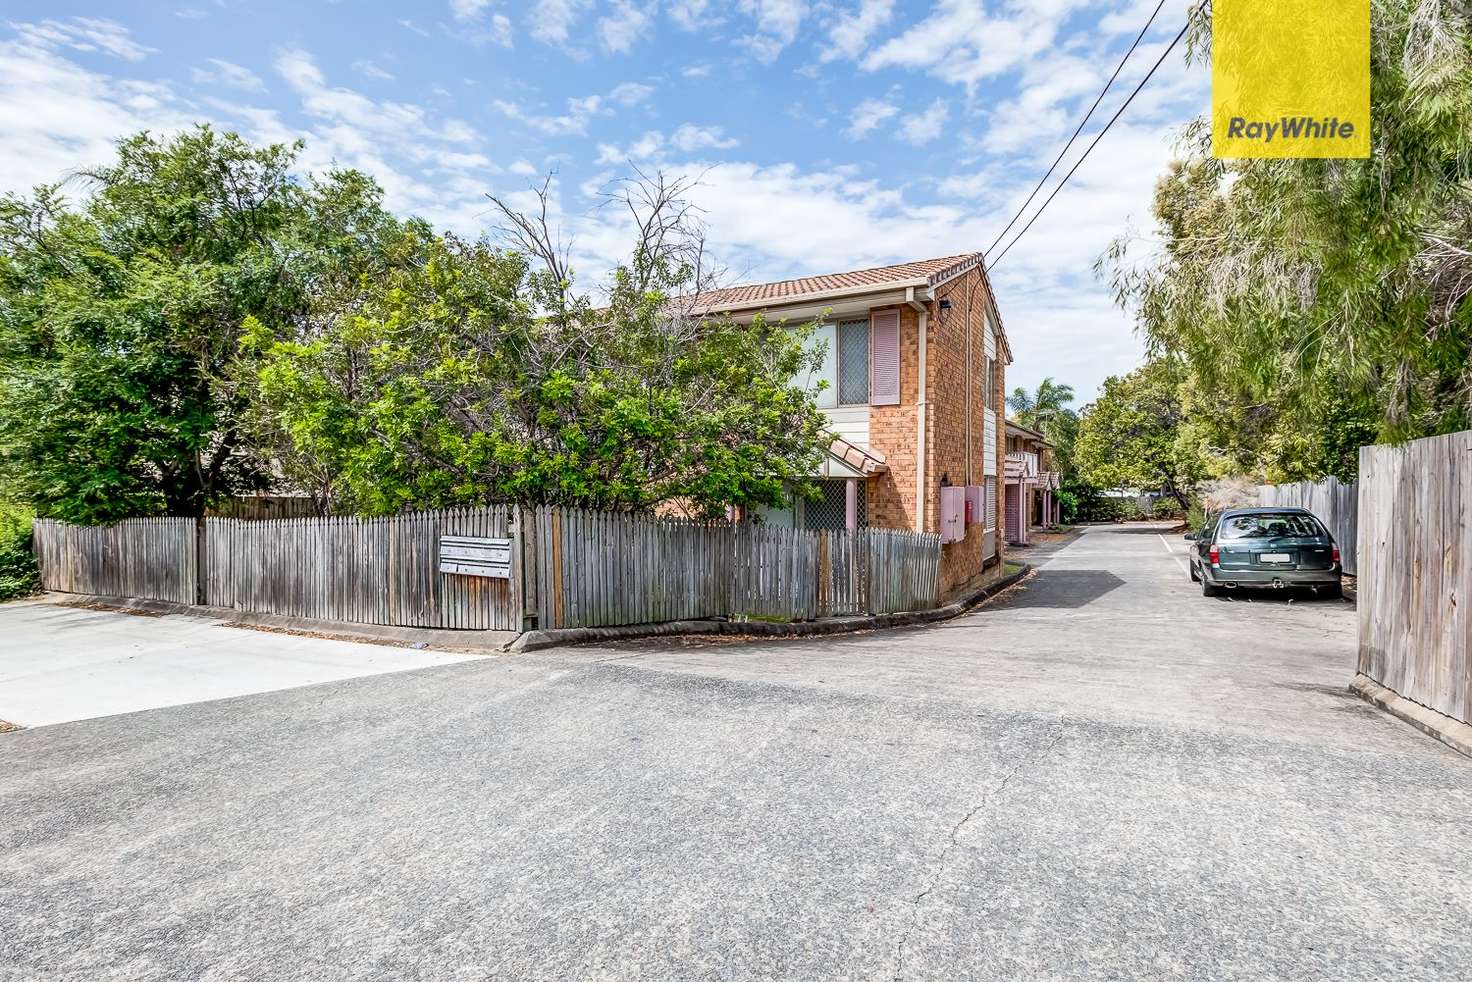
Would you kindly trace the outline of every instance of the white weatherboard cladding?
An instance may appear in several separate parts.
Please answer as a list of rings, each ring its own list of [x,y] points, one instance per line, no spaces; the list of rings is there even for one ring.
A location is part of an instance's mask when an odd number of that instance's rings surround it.
[[[823,407],[822,413],[828,418],[830,431],[836,435],[859,447],[865,448],[869,447],[870,431],[870,411],[868,406],[835,406]]]
[[[984,458],[983,472],[985,476],[996,476],[998,472],[997,450],[998,414],[994,411],[988,411],[985,415]]]
[[[997,445],[998,437],[998,413],[994,411],[985,413],[984,456],[983,475],[994,476],[998,475]],[[997,333],[990,311],[987,311],[984,338],[985,355],[989,359],[995,360],[998,354]],[[1002,368],[998,364],[996,370],[999,374]],[[990,392],[988,398],[996,398]]]

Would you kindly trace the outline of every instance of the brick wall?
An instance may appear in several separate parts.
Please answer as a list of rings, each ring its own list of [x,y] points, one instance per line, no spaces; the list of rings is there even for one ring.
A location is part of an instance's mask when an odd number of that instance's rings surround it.
[[[979,269],[941,286],[935,299],[950,298],[951,309],[940,310],[935,300],[928,304],[927,374],[929,379],[925,448],[925,531],[938,532],[942,478],[957,487],[968,483],[985,485],[985,413],[997,412],[997,459],[999,472],[1004,469],[1005,365],[999,357],[990,409],[984,397],[985,375],[986,283]],[[882,527],[914,529],[916,512],[917,422],[919,391],[919,313],[908,306],[897,306],[901,317],[901,404],[870,407],[870,446],[886,456],[889,472],[870,479],[866,488],[869,524]],[[968,527],[965,540],[942,547],[941,595],[953,594],[978,578],[983,570],[984,530],[979,524]],[[971,444],[968,456],[966,428],[968,387],[971,395]],[[997,496],[999,511],[1005,499],[1005,487],[999,473]],[[996,533],[1000,557],[1002,532]],[[971,347],[969,369],[967,358],[968,335]]]
[[[870,446],[885,455],[890,472],[870,479],[868,486],[868,521],[873,526],[913,530],[916,500],[918,371],[918,312],[907,306],[874,308],[880,310],[899,309],[900,316],[900,404],[891,406],[872,406],[870,410]]]
[[[927,437],[928,473],[931,479],[927,495],[927,524],[934,530],[933,518],[938,512],[940,488],[944,480],[954,486],[985,483],[985,415],[1002,409],[1001,394],[1005,392],[1004,369],[1000,358],[996,374],[997,387],[989,407],[984,390],[987,289],[981,270],[975,270],[940,287],[935,300],[950,299],[952,308],[940,311],[938,303],[933,304],[927,356],[931,404]],[[943,597],[954,594],[981,576],[984,562],[984,531],[981,523],[968,527],[964,540],[943,546],[940,589]],[[970,447],[967,443],[967,403],[970,396]]]

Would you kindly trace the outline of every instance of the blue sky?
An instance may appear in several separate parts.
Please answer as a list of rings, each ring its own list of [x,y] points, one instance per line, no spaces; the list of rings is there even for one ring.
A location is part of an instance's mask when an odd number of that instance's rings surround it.
[[[377,176],[394,207],[466,235],[487,231],[486,192],[520,198],[540,176],[553,172],[559,220],[573,241],[577,267],[590,283],[621,253],[629,238],[613,213],[596,207],[599,191],[637,166],[701,179],[693,199],[704,209],[712,246],[737,281],[827,272],[986,248],[1028,194],[1155,6],[1154,0],[953,0],[910,4],[880,0],[753,0],[746,2],[595,0],[366,2],[315,0],[184,0],[143,3],[22,2],[7,3],[0,27],[0,191],[21,191],[107,157],[110,140],[142,128],[165,132],[205,120],[260,140],[306,139],[303,168],[355,165]],[[1132,368],[1141,354],[1127,315],[1115,308],[1092,266],[1115,235],[1132,234],[1137,254],[1149,254],[1149,198],[1181,125],[1207,108],[1209,73],[1176,51],[1032,230],[992,273],[1015,357],[1008,384],[1032,385],[1049,374],[1090,398],[1104,376]],[[1182,24],[1188,3],[1170,0],[1098,115],[1107,119]]]

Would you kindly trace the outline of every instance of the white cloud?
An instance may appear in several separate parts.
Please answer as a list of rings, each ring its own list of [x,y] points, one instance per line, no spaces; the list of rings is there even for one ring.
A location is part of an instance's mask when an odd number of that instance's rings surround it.
[[[626,82],[615,87],[609,94],[609,99],[625,106],[633,106],[645,102],[655,90],[654,86],[642,83]]]
[[[702,149],[728,149],[738,145],[739,141],[734,138],[726,137],[721,126],[698,126],[687,123],[680,126],[670,138],[670,144],[682,152],[692,152]]]
[[[901,122],[900,135],[905,141],[917,146],[931,142],[941,135],[945,123],[949,115],[949,110],[944,100],[937,99],[923,112],[906,116]]]
[[[972,90],[983,80],[1010,72],[1037,56],[1056,47],[1059,34],[1067,20],[1079,9],[1090,6],[1095,0],[1050,0],[1040,3],[1015,3],[995,15],[989,14],[982,0],[941,0],[927,17],[865,54],[860,63],[864,69],[903,68],[921,69],[948,83],[961,84]]]
[[[853,59],[862,52],[872,35],[890,20],[893,12],[893,0],[861,0],[859,7],[841,16],[831,29],[829,34],[831,45],[822,52],[819,59],[825,62],[843,58]]]
[[[145,128],[164,135],[188,127],[192,116],[171,87],[158,83],[118,78],[89,70],[65,58],[58,50],[59,42],[45,35],[17,27],[14,38],[0,42],[0,160],[0,191],[25,192],[38,184],[57,181],[80,168],[112,159],[114,140]]]
[[[566,101],[567,111],[561,114],[546,114],[533,112],[510,100],[500,99],[492,101],[492,108],[504,115],[548,136],[584,136],[593,117],[613,115],[612,102],[628,108],[642,103],[655,91],[653,86],[636,82],[624,82],[612,89],[606,96],[595,94],[580,98],[570,98]]]
[[[456,19],[463,20],[473,19],[490,4],[490,0],[449,0],[449,5],[453,15]]]
[[[613,53],[626,52],[649,31],[652,24],[654,5],[637,3],[633,0],[612,0],[609,14],[599,20],[597,28],[599,38],[604,50]]]
[[[377,80],[388,81],[395,80],[395,75],[368,59],[359,59],[353,63],[353,69],[363,76]]]
[[[805,0],[741,0],[740,9],[755,18],[756,32],[741,38],[739,43],[746,47],[758,61],[765,63],[775,60],[784,49],[795,40],[802,22],[808,14],[808,6]]]
[[[712,72],[712,66],[707,63],[702,63],[685,66],[681,71],[682,77],[694,79],[708,77]]]
[[[611,144],[600,144],[597,160],[598,164],[617,165],[627,161],[663,161],[669,151],[674,150],[689,154],[704,150],[720,150],[729,149],[739,145],[739,140],[725,135],[723,128],[684,123],[667,137],[660,131],[648,131],[624,148]]]
[[[589,5],[589,0],[537,0],[527,15],[531,33],[536,40],[555,46],[566,45],[573,23],[581,17]]]
[[[248,92],[266,92],[266,85],[260,77],[245,67],[217,58],[208,58],[209,68],[194,68],[191,73],[192,80],[199,84],[215,84]]]
[[[683,30],[694,31],[711,26],[707,13],[709,6],[709,0],[670,0],[665,5],[671,19]]]
[[[487,17],[482,16],[491,5],[491,0],[450,0],[451,13],[458,24],[453,32],[454,36],[475,45],[491,43],[508,48],[513,46],[513,32],[511,20],[504,13],[494,13]],[[400,21],[402,25],[426,37],[430,34],[408,21]]]
[[[506,15],[498,13],[493,16],[490,23],[489,33],[490,39],[504,47],[511,47],[513,42],[512,25],[510,20]]]
[[[141,60],[154,51],[134,41],[126,28],[112,20],[96,18],[75,17],[67,21],[48,20],[37,23],[14,23],[10,25],[24,42],[52,49],[67,48],[87,52],[100,51],[109,55],[131,61]]]
[[[582,98],[571,98],[567,100],[567,112],[560,115],[552,115],[529,113],[517,104],[506,100],[494,100],[491,106],[507,117],[522,123],[548,136],[584,135],[591,118],[599,112],[603,101],[601,96],[593,95]]]
[[[850,116],[850,122],[846,132],[852,139],[862,139],[886,120],[898,114],[898,107],[887,101],[872,98],[865,100],[855,107]]]
[[[521,176],[531,176],[540,172],[529,162],[525,160],[517,160],[507,168],[510,173]]]

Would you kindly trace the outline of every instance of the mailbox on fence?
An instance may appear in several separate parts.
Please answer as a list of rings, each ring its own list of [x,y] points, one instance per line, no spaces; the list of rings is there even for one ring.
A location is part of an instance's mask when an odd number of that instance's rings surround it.
[[[509,579],[512,575],[512,539],[465,536],[441,535],[439,542],[439,571],[443,573]]]

